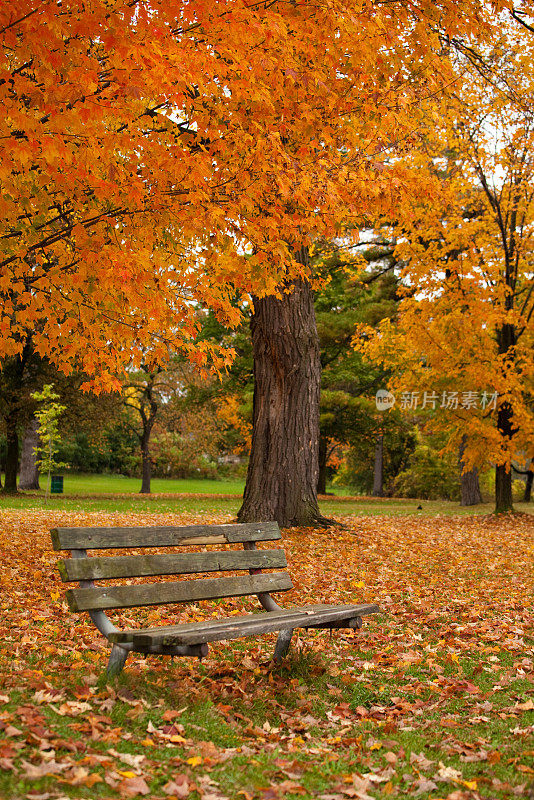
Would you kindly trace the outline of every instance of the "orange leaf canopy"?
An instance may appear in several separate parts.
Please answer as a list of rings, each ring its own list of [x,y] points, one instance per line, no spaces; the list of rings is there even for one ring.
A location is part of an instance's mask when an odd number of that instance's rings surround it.
[[[490,4],[476,1],[352,2],[245,2],[241,0],[83,0],[10,1],[0,5],[0,97],[4,113],[0,122],[0,178],[1,184],[0,357],[17,354],[30,334],[37,350],[67,372],[75,362],[105,386],[119,369],[149,345],[156,359],[165,359],[169,348],[181,347],[202,364],[208,358],[204,345],[195,342],[198,306],[210,306],[228,325],[236,321],[231,301],[237,292],[267,293],[297,268],[289,256],[288,242],[306,242],[319,233],[334,234],[341,221],[386,209],[398,201],[404,178],[392,155],[415,135],[419,98],[440,90],[448,72],[440,34],[464,36],[487,34]]]
[[[391,233],[398,236],[396,255],[403,266],[401,272],[405,295],[399,305],[396,323],[384,319],[377,334],[370,337],[361,349],[395,370],[391,385],[400,400],[403,392],[410,412],[418,402],[418,413],[433,433],[440,431],[446,435],[448,448],[455,453],[462,446],[462,459],[468,468],[496,464],[509,468],[513,459],[522,463],[531,451],[534,438],[534,280],[532,262],[534,243],[534,153],[533,79],[534,37],[530,29],[511,24],[504,26],[481,72],[479,64],[461,59],[458,66],[467,78],[445,105],[441,97],[432,103],[433,124],[429,126],[424,148],[411,154],[414,170],[436,176],[436,189],[432,204],[414,201],[399,208]]]

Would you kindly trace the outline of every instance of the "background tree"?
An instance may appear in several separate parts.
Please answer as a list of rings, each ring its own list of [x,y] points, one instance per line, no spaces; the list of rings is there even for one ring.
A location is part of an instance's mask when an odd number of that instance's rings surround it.
[[[62,468],[67,465],[57,459],[60,438],[58,426],[58,419],[66,408],[58,402],[59,396],[53,389],[53,384],[46,384],[41,392],[34,392],[31,398],[38,403],[35,415],[39,424],[38,433],[40,443],[39,448],[39,467],[47,476],[45,495],[45,503],[49,496],[52,472]]]
[[[20,436],[31,426],[36,403],[31,394],[42,389],[45,384],[54,382],[60,377],[47,358],[41,358],[35,349],[32,335],[27,335],[21,353],[3,360],[0,376],[0,415],[6,436],[5,477],[4,491],[12,493],[17,491],[17,478],[20,456]],[[35,453],[35,431],[31,434],[32,442],[26,447],[25,458],[25,465],[35,484],[35,466],[37,457]]]
[[[467,444],[467,437],[465,434],[460,441],[458,462],[460,474],[460,504],[463,506],[469,506],[478,504],[482,502],[482,497],[479,482],[479,472],[477,467],[473,466],[469,469],[464,462],[463,457]]]
[[[328,455],[334,444],[358,445],[360,439],[373,440],[376,457],[373,470],[376,480],[373,493],[383,494],[384,428],[390,429],[394,416],[389,415],[386,422],[383,413],[377,413],[374,397],[378,389],[385,388],[389,374],[377,365],[370,364],[352,346],[355,327],[364,323],[375,327],[382,319],[394,317],[398,299],[397,288],[396,262],[392,243],[362,233],[362,238],[370,238],[369,242],[362,241],[348,248],[340,244],[326,243],[318,249],[317,277],[322,284],[315,297],[322,374],[320,416],[318,493],[326,492],[326,468]]]
[[[496,464],[496,511],[512,510],[511,459],[533,439],[532,388],[533,371],[532,324],[534,309],[534,287],[531,262],[534,176],[532,97],[532,72],[524,66],[532,54],[532,42],[520,30],[507,28],[489,56],[477,63],[484,71],[462,64],[471,77],[447,109],[442,109],[440,126],[433,125],[417,168],[436,174],[437,165],[445,162],[432,208],[412,205],[403,216],[403,241],[397,250],[406,265],[402,273],[411,293],[401,304],[398,330],[385,323],[375,344],[386,363],[393,363],[393,354],[402,374],[396,387],[409,388],[438,393],[440,410],[435,418],[449,433],[449,447],[458,448],[463,441],[462,459],[465,470],[491,461]],[[456,401],[442,392],[478,392],[478,408]]]
[[[524,497],[524,502],[530,502],[531,500],[533,481],[534,483],[534,459],[531,459],[530,464],[526,478]]]
[[[22,352],[4,361],[1,375],[0,388],[0,411],[6,435],[6,450],[4,492],[17,492],[17,477],[19,458],[19,429],[21,424],[27,423],[25,412],[29,401],[31,405],[30,393],[36,388],[29,379],[27,365],[32,356],[32,346],[30,342],[25,344]]]
[[[395,480],[395,491],[399,496],[433,500],[442,499],[458,501],[460,497],[460,479],[455,457],[450,453],[443,453],[440,447],[442,437],[424,435],[417,433],[415,448],[408,458],[405,469],[399,472]]]
[[[24,433],[21,457],[19,483],[19,488],[25,490],[40,490],[39,479],[38,453],[40,445],[39,432],[38,434],[39,422],[34,415],[27,424]]]

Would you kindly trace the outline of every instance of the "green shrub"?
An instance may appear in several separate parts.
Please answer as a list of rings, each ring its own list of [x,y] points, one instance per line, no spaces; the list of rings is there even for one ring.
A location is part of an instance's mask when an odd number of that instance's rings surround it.
[[[402,497],[417,498],[433,500],[441,499],[458,500],[460,496],[460,486],[459,469],[452,456],[440,456],[438,452],[428,445],[424,444],[418,444],[410,459],[408,468],[398,475],[395,482],[395,494]]]

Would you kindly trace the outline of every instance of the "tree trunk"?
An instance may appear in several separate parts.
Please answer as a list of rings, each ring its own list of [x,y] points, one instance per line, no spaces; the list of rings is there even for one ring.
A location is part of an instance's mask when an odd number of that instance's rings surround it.
[[[383,434],[380,434],[377,440],[375,450],[374,468],[373,487],[372,494],[373,496],[382,497],[384,496],[383,485]]]
[[[238,515],[239,522],[276,521],[281,527],[298,526],[327,526],[330,522],[320,515],[317,498],[320,376],[319,345],[312,292],[307,282],[297,279],[291,292],[278,299],[272,296],[254,300],[254,313],[251,320],[254,366],[253,431],[251,452],[243,503]],[[301,264],[309,257],[304,248],[296,255]]]
[[[496,504],[495,513],[504,513],[513,511],[512,480],[512,473],[511,469],[506,470],[506,465],[496,465],[495,488],[495,498]]]
[[[464,463],[463,456],[467,443],[467,436],[463,434],[459,449],[460,486],[461,490],[461,498],[460,502],[461,506],[470,506],[482,503],[482,498],[479,484],[478,469],[475,467],[466,472],[463,472]]]
[[[19,448],[18,421],[19,413],[17,408],[13,408],[6,417],[6,438],[7,442],[6,463],[4,487],[3,491],[7,493],[17,492],[17,476],[19,460]]]
[[[326,495],[327,464],[327,459],[328,453],[327,440],[324,435],[320,434],[319,437],[319,457],[318,472],[317,493],[320,495]]]
[[[523,502],[531,502],[531,498],[532,490],[534,475],[534,459],[531,459],[530,465],[528,469],[526,480]]]
[[[513,512],[512,477],[511,465],[506,469],[506,464],[496,465],[495,494],[495,513]],[[513,408],[509,402],[502,402],[498,409],[497,420],[497,430],[507,446],[518,431],[513,424]],[[500,354],[505,356],[504,365],[508,361],[513,361],[516,342],[516,332],[513,324],[505,323],[497,330],[497,337]],[[511,310],[514,296],[510,292],[505,298],[505,306],[507,310]]]
[[[157,414],[158,408],[158,403],[154,393],[154,386],[156,378],[161,370],[159,369],[155,372],[145,371],[147,375],[147,384],[143,389],[143,395],[138,410],[141,418],[142,426],[142,432],[140,436],[140,440],[142,460],[142,485],[139,493],[151,493],[151,474],[150,439]]]
[[[152,426],[144,428],[141,440],[142,468],[142,485],[139,493],[151,493],[151,469],[150,446],[150,435]]]
[[[33,351],[32,337],[28,334],[21,354],[4,360],[2,364],[2,377],[5,384],[3,395],[3,401],[8,409],[4,414],[6,430],[7,449],[6,458],[5,478],[3,491],[7,493],[17,492],[17,474],[19,463],[19,436],[18,429],[21,412],[24,403],[23,392],[26,367]]]
[[[504,513],[513,511],[512,479],[512,472],[511,467],[503,464],[496,466],[495,493],[495,513]],[[499,408],[498,413],[498,430],[503,438],[511,440],[513,436],[518,430],[513,428],[512,419],[512,407],[508,402],[504,402]]]
[[[39,490],[39,469],[37,464],[38,458],[39,436],[38,437],[39,421],[33,417],[26,428],[23,441],[21,459],[19,481],[19,488],[27,490]]]

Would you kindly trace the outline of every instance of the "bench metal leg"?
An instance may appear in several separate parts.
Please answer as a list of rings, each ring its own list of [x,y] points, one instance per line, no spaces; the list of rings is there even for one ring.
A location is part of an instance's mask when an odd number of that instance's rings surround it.
[[[283,629],[279,632],[278,636],[274,654],[274,661],[279,662],[287,655],[290,645],[291,640],[293,633],[293,629]]]
[[[116,677],[122,671],[128,655],[128,651],[113,643],[113,645],[107,668],[107,677]]]

